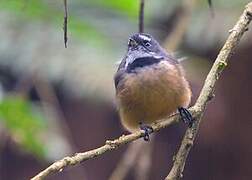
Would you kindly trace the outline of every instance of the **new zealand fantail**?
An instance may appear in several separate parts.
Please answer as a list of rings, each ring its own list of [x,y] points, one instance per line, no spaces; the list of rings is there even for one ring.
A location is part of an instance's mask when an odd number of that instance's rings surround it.
[[[145,131],[144,139],[149,140],[149,134],[152,130],[149,124],[166,117],[174,113],[178,110],[184,121],[189,123],[190,127],[192,122],[192,117],[189,111],[185,109],[189,104],[191,99],[191,91],[188,83],[184,76],[183,70],[177,59],[165,51],[153,37],[144,33],[133,34],[129,39],[127,53],[121,62],[117,71],[114,77],[116,92],[116,97],[119,109],[120,118],[123,125],[128,131],[133,132],[140,128]]]

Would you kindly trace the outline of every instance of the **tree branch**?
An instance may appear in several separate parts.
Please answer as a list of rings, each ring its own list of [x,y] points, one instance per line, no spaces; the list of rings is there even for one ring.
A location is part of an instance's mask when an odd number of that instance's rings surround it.
[[[190,150],[193,145],[200,123],[202,119],[203,113],[206,107],[207,103],[213,96],[214,89],[216,81],[218,80],[223,70],[227,65],[229,59],[233,53],[239,42],[243,34],[248,30],[248,26],[252,19],[252,2],[245,7],[245,9],[243,13],[234,27],[230,32],[230,34],[226,42],[221,50],[206,79],[204,85],[198,98],[193,108],[197,113],[196,117],[195,122],[192,128],[188,128],[185,134],[180,147],[176,155],[174,163],[172,168],[168,175],[165,179],[168,180],[176,180],[181,178],[184,168],[186,160]]]
[[[189,109],[193,116],[196,120],[192,128],[187,130],[186,132],[180,148],[176,156],[174,164],[172,169],[166,179],[168,180],[172,180],[180,178],[183,171],[186,159],[189,152],[192,146],[199,127],[200,120],[206,107],[207,102],[211,100],[213,96],[214,86],[220,75],[222,71],[227,65],[227,61],[230,57],[238,43],[241,37],[248,28],[248,24],[249,24],[252,18],[252,2],[246,6],[246,8],[244,12],[235,26],[231,31],[231,33],[227,41],[218,56],[207,77],[199,97],[196,103],[193,107]],[[117,139],[111,141],[107,140],[105,145],[95,149],[81,153],[77,153],[73,156],[64,158],[54,163],[31,179],[34,180],[39,180],[44,178],[51,174],[61,171],[66,167],[75,165],[87,160],[100,156],[106,152],[114,150],[123,145],[133,141],[140,138],[144,136],[144,131],[138,131],[128,135],[123,135]],[[156,132],[164,128],[169,126],[174,123],[179,121],[180,118],[179,115],[174,115],[165,120],[161,120],[156,123],[152,125],[154,132]]]
[[[58,172],[62,171],[65,167],[70,166],[72,166],[80,163],[89,159],[96,158],[94,157],[100,156],[105,153],[116,149],[121,146],[140,138],[144,137],[144,131],[140,130],[136,132],[128,135],[123,135],[116,139],[111,141],[112,140],[107,140],[104,145],[98,148],[88,151],[81,153],[77,153],[74,155],[70,157],[65,157],[61,160],[57,161],[41,172],[31,179],[34,180],[39,180],[43,179],[49,175]],[[152,125],[154,132],[156,132],[164,128],[169,126],[174,123],[179,121],[181,116],[177,115],[173,115],[167,119],[161,120],[159,122],[155,123]],[[191,111],[194,116],[195,112]]]

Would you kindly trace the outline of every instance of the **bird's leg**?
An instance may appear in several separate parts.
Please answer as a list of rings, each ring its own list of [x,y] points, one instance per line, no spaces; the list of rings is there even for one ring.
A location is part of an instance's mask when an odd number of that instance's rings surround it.
[[[189,124],[187,125],[191,128],[193,124],[194,119],[193,118],[191,114],[186,108],[180,107],[179,106],[178,110],[181,117],[184,123]]]
[[[153,133],[153,128],[151,126],[144,124],[141,122],[138,124],[140,125],[140,129],[144,131],[144,136],[143,137],[145,141],[149,141],[150,139],[150,134]]]

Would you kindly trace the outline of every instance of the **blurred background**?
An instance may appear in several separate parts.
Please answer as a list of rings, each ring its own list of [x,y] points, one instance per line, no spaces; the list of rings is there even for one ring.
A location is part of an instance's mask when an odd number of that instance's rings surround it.
[[[114,139],[126,132],[121,126],[115,106],[113,76],[117,68],[117,62],[121,60],[126,51],[128,36],[138,31],[138,18],[139,0],[73,0],[68,2],[69,16],[69,34],[68,49],[64,48],[63,37],[63,22],[64,12],[63,1],[55,0],[0,0],[0,180],[21,180],[30,178],[56,160],[76,152],[85,151],[95,148],[103,144],[106,139]],[[252,59],[252,30],[245,34],[234,56],[217,84],[215,98],[210,102],[205,114],[198,136],[187,161],[184,173],[184,180],[221,180],[225,179],[234,180],[248,180],[252,179],[251,163],[252,159],[252,121],[250,111],[252,107],[252,77],[251,73]],[[193,90],[193,104],[198,96],[207,74],[220,49],[228,36],[228,32],[233,26],[249,1],[243,0],[213,0],[215,16],[213,18],[206,0],[179,0],[175,1],[157,0],[146,0],[145,11],[145,31],[153,35],[168,50],[178,57],[185,57],[183,65]],[[179,146],[186,128],[185,124],[179,123],[163,130],[155,135],[150,143],[146,143],[141,139],[129,146],[124,146],[115,151],[107,153],[102,156],[67,169],[48,178],[52,180],[100,180],[104,179],[147,180],[165,179],[172,165],[172,159]],[[126,172],[119,172],[120,167]]]

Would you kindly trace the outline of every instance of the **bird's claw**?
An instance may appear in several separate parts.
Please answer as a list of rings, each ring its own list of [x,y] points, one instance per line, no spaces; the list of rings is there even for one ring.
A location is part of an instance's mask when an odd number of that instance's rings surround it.
[[[184,123],[189,124],[187,125],[191,128],[193,124],[194,120],[191,114],[186,108],[180,107],[179,106],[178,110],[181,117]]]
[[[150,134],[153,133],[154,130],[153,129],[151,126],[143,124],[142,122],[138,123],[140,124],[140,129],[144,131],[144,135],[143,138],[145,141],[149,141],[150,139]]]

